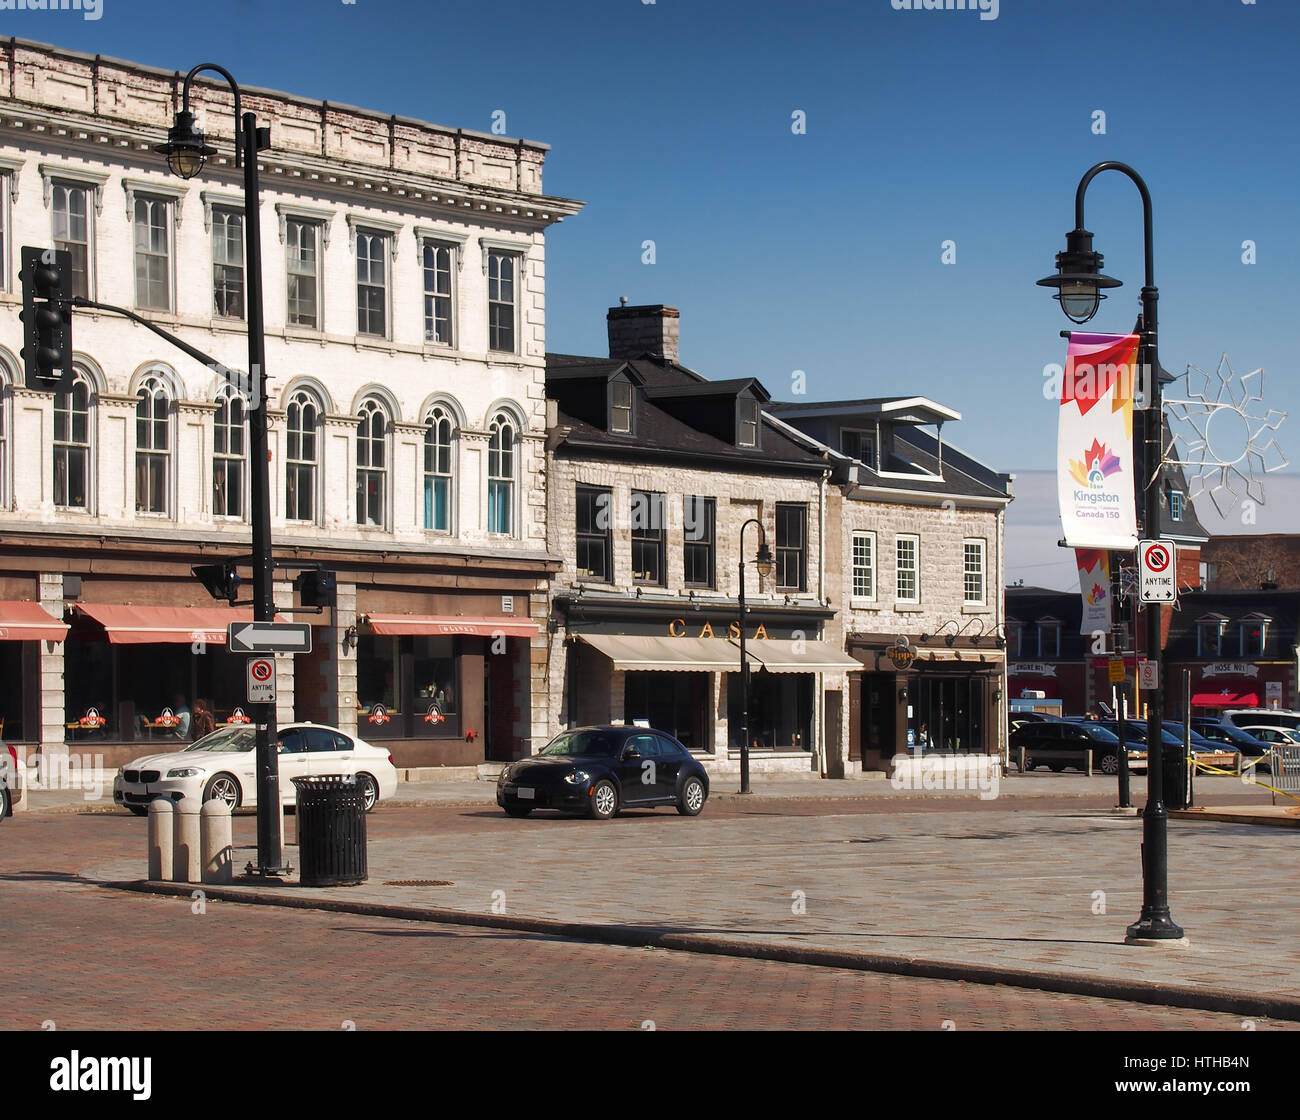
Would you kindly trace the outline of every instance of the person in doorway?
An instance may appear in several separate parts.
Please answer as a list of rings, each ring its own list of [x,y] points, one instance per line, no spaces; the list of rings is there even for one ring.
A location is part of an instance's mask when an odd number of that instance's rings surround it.
[[[191,723],[190,735],[192,740],[196,741],[212,733],[215,729],[215,721],[207,700],[202,698],[196,698]]]

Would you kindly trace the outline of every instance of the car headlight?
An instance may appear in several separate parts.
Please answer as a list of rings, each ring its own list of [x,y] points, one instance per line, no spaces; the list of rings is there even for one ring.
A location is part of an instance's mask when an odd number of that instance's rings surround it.
[[[511,769],[511,766],[507,765],[500,773],[498,779],[498,784],[502,784],[508,781]]]
[[[167,778],[187,778],[201,775],[203,771],[199,768],[193,767],[184,767],[175,769],[169,770],[167,774]]]
[[[590,781],[590,776],[586,771],[578,770],[569,773],[564,776],[564,781],[572,785],[579,785],[584,784]]]

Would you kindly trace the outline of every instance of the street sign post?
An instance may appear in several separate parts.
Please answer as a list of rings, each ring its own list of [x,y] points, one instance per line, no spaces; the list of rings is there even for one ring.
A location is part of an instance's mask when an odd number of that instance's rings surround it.
[[[252,704],[275,704],[276,698],[275,666],[273,657],[249,657],[247,668],[247,701]]]
[[[310,653],[312,648],[310,623],[282,623],[257,621],[230,623],[227,629],[227,647],[230,652],[251,653]]]
[[[1144,540],[1139,542],[1138,552],[1139,560],[1139,597],[1141,602],[1152,603],[1173,603],[1176,599],[1175,562],[1175,546],[1173,542],[1161,540]]]

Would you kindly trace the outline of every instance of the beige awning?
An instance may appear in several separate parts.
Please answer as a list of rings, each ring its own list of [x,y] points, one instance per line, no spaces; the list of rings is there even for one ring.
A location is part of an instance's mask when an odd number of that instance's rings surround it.
[[[725,640],[694,637],[646,636],[579,634],[580,639],[610,659],[618,671],[662,671],[737,672],[739,668],[739,649]],[[751,658],[751,669],[757,666]]]
[[[804,639],[746,639],[746,652],[771,673],[833,673],[864,670],[864,664],[825,641]],[[730,644],[739,645],[733,638]]]

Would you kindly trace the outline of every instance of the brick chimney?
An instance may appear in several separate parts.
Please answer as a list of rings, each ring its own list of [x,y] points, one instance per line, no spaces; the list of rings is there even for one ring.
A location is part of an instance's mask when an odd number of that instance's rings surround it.
[[[679,314],[677,309],[661,305],[623,306],[608,309],[607,320],[610,359],[633,359],[647,355],[678,362]]]

